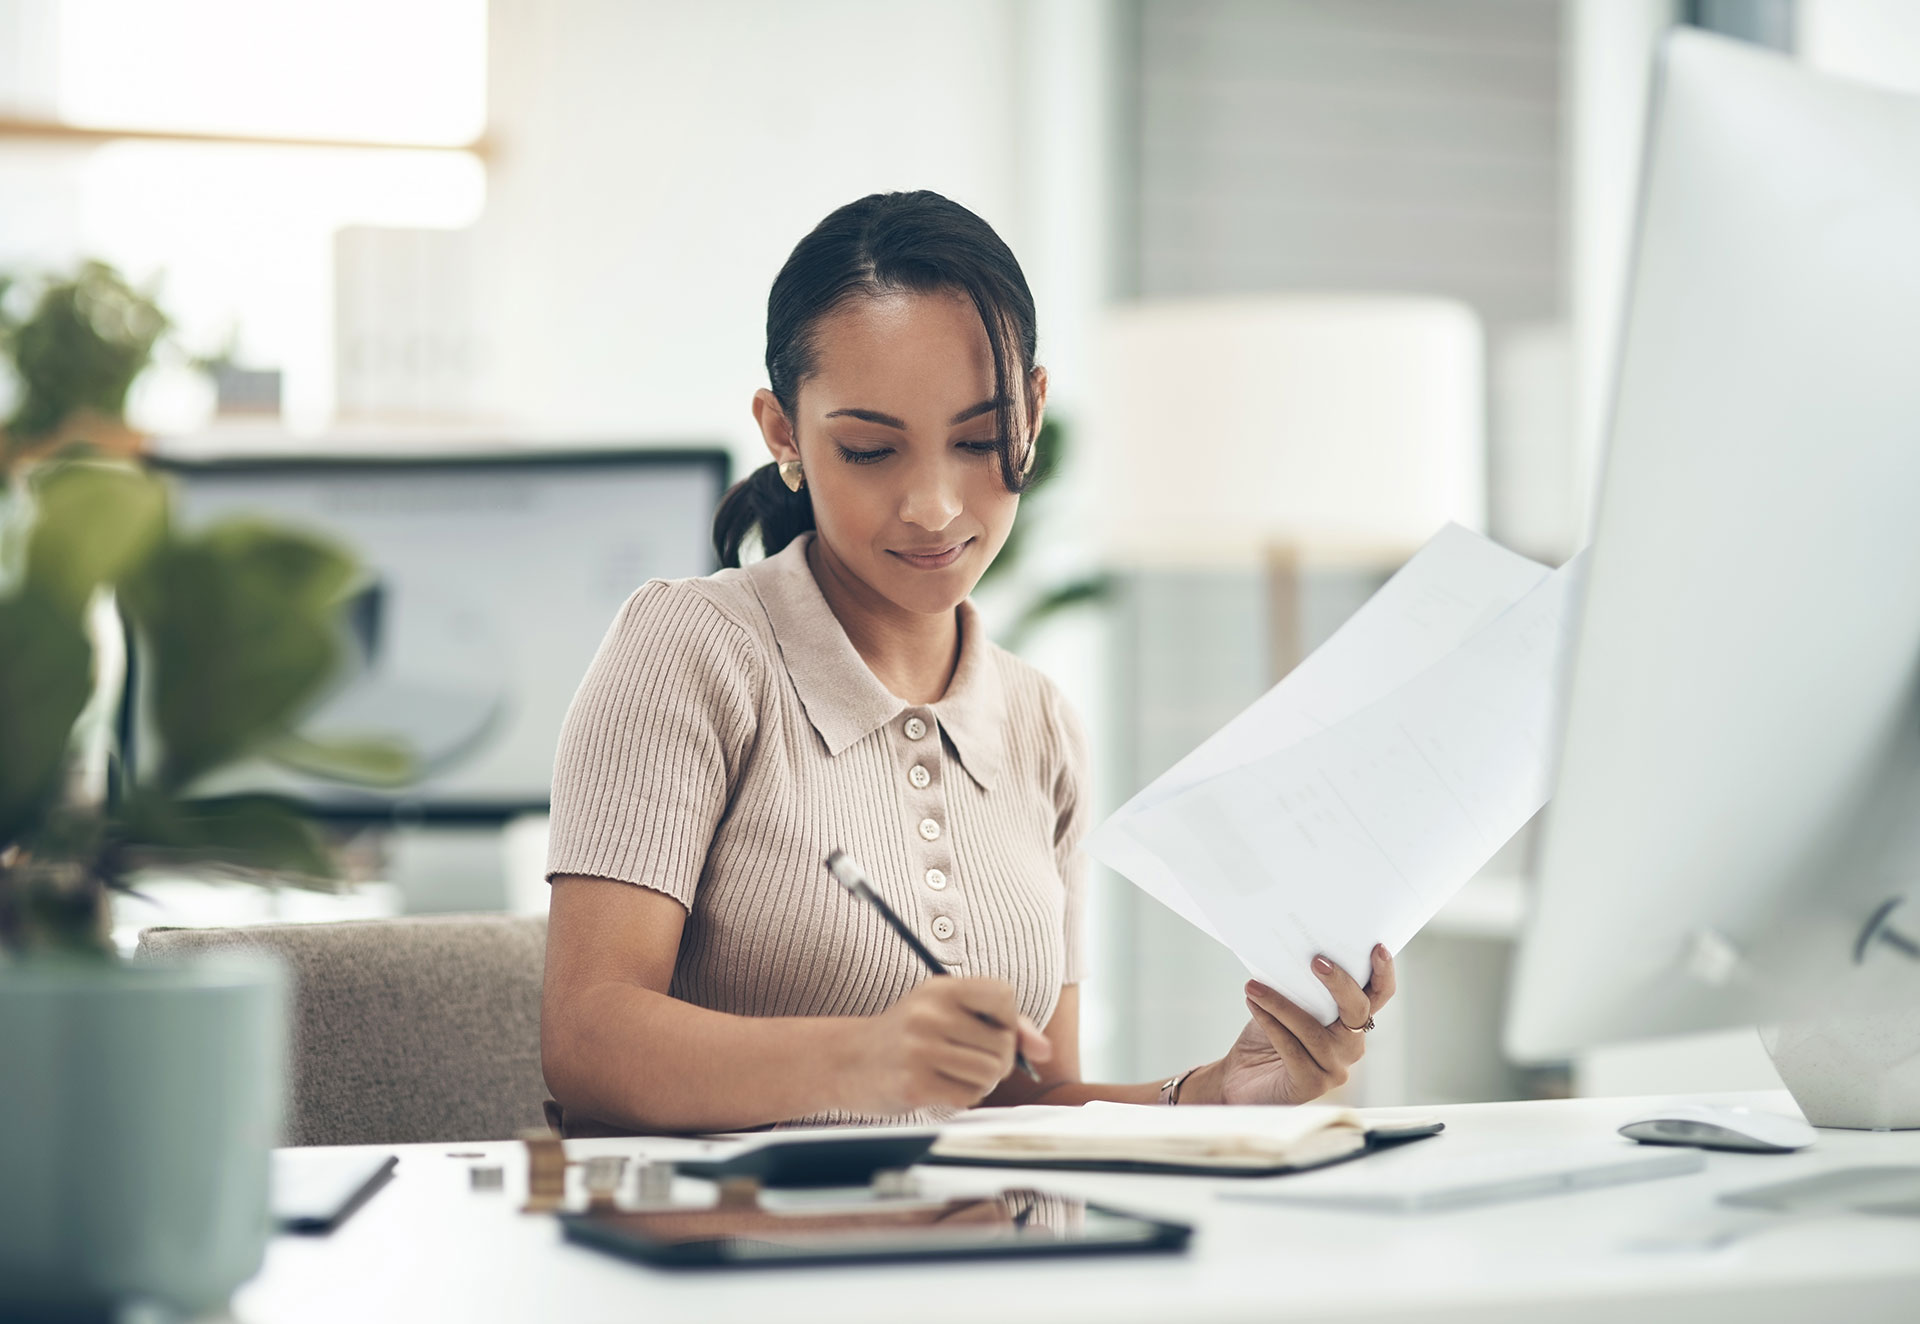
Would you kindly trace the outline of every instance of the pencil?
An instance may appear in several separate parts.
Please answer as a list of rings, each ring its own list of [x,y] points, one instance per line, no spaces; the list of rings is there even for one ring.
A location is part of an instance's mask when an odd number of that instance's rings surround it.
[[[945,966],[876,892],[858,862],[845,852],[837,849],[829,854],[825,862],[827,869],[837,882],[856,897],[870,904],[921,960],[932,975],[944,976],[949,973]],[[1038,1083],[1041,1077],[1017,1047],[1014,1065],[1031,1080]],[[998,1026],[996,1021],[982,1013],[974,1013],[983,1023]]]

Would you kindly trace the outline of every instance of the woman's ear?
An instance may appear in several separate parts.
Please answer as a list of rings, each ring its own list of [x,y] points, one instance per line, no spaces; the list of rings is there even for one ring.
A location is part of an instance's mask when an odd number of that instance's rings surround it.
[[[791,421],[775,395],[769,389],[761,388],[755,392],[753,400],[753,414],[768,449],[776,463],[800,460],[800,456]]]
[[[1028,385],[1028,444],[1022,467],[1023,475],[1031,472],[1036,461],[1038,436],[1044,419],[1048,382],[1048,375],[1045,367],[1037,366],[1030,373]]]

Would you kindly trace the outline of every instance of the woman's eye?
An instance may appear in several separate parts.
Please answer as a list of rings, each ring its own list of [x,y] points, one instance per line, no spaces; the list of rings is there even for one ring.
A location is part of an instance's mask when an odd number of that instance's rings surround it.
[[[844,461],[854,464],[868,464],[879,460],[891,453],[891,448],[880,448],[869,450],[857,450],[841,445],[837,445],[838,453]]]
[[[976,441],[959,443],[960,448],[973,454],[980,455],[996,454],[1001,450],[1000,443],[996,441]]]

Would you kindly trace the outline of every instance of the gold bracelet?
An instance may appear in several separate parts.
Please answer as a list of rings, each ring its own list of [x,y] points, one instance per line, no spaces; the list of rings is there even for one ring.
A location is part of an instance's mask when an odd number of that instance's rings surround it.
[[[1160,1101],[1164,1106],[1176,1106],[1179,1101],[1179,1092],[1186,1079],[1198,1069],[1198,1065],[1191,1067],[1162,1083],[1159,1089]]]

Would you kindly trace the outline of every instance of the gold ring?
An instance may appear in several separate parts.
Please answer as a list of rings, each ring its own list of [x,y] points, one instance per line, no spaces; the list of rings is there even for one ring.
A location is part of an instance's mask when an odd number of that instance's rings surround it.
[[[1374,1018],[1370,1015],[1362,1025],[1358,1026],[1346,1026],[1351,1032],[1360,1033],[1368,1032],[1376,1028]]]

